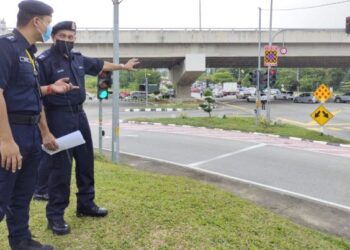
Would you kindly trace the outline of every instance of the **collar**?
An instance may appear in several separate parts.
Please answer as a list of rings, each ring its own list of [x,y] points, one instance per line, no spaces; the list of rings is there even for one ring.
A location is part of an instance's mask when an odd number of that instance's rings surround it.
[[[16,29],[14,29],[12,33],[14,34],[15,38],[16,38],[19,45],[22,49],[28,49],[29,52],[34,55],[37,51],[37,47],[33,44],[31,45],[21,33]]]

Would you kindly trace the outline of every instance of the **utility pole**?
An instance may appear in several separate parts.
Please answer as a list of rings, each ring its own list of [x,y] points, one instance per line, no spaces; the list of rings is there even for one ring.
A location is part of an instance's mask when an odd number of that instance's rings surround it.
[[[113,100],[112,115],[113,113],[112,120],[112,160],[115,164],[120,162],[120,136],[119,113],[119,91],[120,93],[119,84],[119,71],[115,71],[113,74]],[[112,0],[114,7],[114,12],[113,47],[113,61],[115,64],[119,64],[119,6],[122,0]]]
[[[270,74],[271,66],[268,66],[267,84],[267,90],[268,88],[267,95],[267,120],[269,121],[271,120],[270,103],[271,92],[270,87]],[[272,22],[273,4],[273,0],[271,0],[270,9],[270,17],[269,34],[269,45],[271,48],[272,44]]]

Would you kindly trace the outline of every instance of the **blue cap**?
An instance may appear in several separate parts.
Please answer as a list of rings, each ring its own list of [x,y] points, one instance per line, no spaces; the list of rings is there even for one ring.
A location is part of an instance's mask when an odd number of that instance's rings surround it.
[[[54,9],[50,6],[40,1],[34,0],[24,0],[18,4],[19,10],[29,14],[44,16],[52,16],[53,10]]]
[[[54,25],[52,31],[52,35],[55,35],[58,31],[63,30],[68,30],[76,32],[76,23],[72,21],[64,21],[60,22]]]

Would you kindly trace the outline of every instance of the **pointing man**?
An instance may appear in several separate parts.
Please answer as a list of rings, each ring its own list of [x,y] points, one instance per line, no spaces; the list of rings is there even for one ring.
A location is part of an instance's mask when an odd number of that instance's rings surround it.
[[[94,160],[92,140],[89,124],[85,113],[83,109],[83,103],[86,97],[85,86],[85,74],[96,76],[100,71],[127,70],[133,70],[134,66],[139,63],[137,59],[130,59],[126,65],[109,63],[98,59],[85,57],[81,53],[73,51],[74,43],[76,39],[76,26],[74,22],[70,21],[65,21],[57,24],[53,27],[52,38],[54,43],[52,47],[41,54],[38,58],[40,69],[40,78],[43,87],[48,83],[64,77],[68,77],[74,86],[78,86],[81,90],[63,94],[51,95],[44,98],[44,104],[47,115],[48,125],[55,137],[60,137],[80,129],[86,143],[75,148],[62,152],[56,154],[51,157],[46,156],[43,160],[39,172],[40,177],[49,167],[48,190],[49,200],[46,209],[46,214],[48,221],[48,228],[52,230],[55,234],[62,235],[70,233],[70,228],[64,219],[64,211],[67,207],[69,203],[72,161],[74,159],[76,163],[76,180],[78,189],[77,198],[77,208],[76,213],[78,217],[88,216],[93,217],[105,217],[108,213],[107,209],[99,207],[94,202],[95,195],[94,178]]]

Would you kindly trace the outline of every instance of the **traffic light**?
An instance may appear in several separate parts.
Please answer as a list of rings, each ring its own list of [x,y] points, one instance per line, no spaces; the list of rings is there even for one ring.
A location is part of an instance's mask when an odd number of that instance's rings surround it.
[[[277,74],[277,70],[273,69],[271,69],[270,72],[270,86],[274,86],[276,82]]]
[[[350,16],[348,17],[346,17],[346,33],[349,34],[350,34]]]
[[[103,71],[98,75],[97,84],[97,95],[100,100],[108,99],[109,94],[108,89],[111,87],[112,83],[112,72]]]
[[[254,72],[250,72],[249,75],[249,80],[251,84],[252,85],[254,85],[252,86],[256,85],[257,81],[257,71],[252,71]]]
[[[262,91],[267,88],[268,77],[268,73],[267,71],[263,73],[260,79],[259,90]]]

